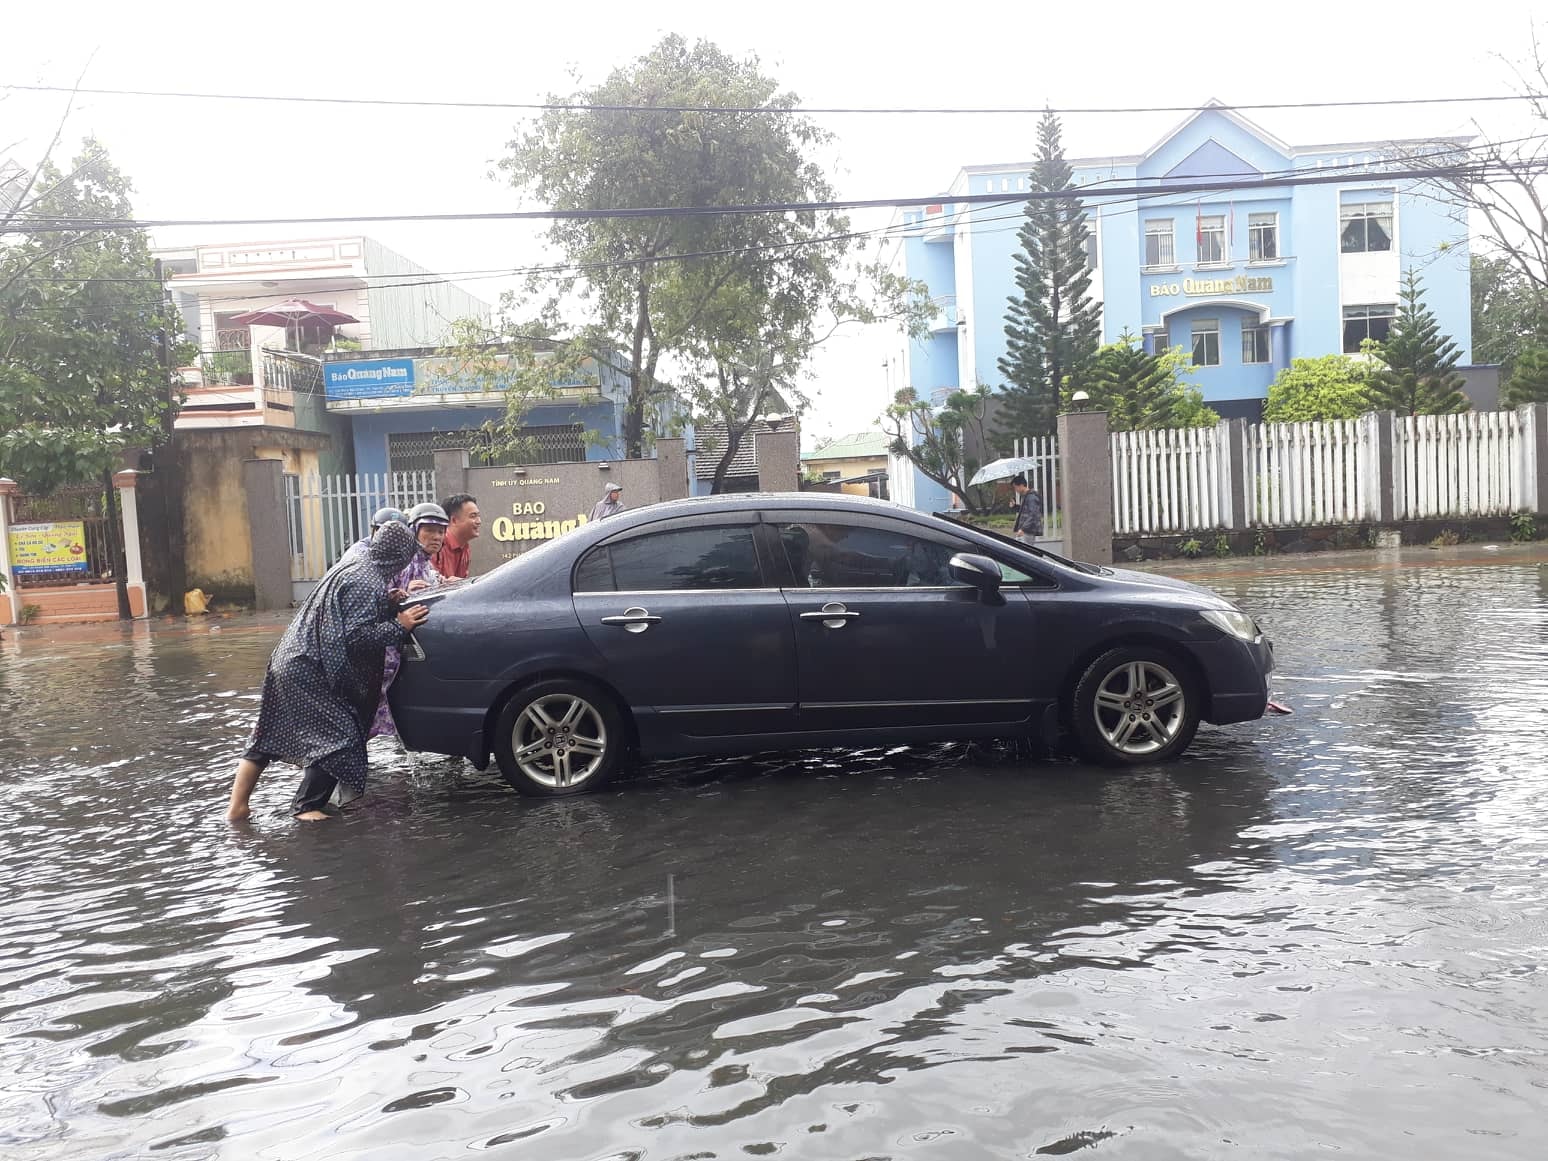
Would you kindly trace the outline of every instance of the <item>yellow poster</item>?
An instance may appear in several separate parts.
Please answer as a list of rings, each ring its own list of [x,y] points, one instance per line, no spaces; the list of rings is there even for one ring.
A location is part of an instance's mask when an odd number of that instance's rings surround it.
[[[13,570],[18,575],[61,572],[88,572],[84,522],[75,521],[13,525],[9,533],[10,554]]]

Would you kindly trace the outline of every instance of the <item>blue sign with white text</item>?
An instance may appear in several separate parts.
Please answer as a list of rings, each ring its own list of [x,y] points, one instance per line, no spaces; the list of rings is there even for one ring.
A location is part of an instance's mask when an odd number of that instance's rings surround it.
[[[323,367],[325,395],[328,400],[370,399],[406,396],[413,393],[415,382],[414,360],[407,358],[327,363]]]

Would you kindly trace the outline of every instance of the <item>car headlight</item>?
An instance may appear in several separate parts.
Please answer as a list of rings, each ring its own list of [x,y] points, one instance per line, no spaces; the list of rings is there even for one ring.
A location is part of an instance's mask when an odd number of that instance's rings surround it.
[[[1261,632],[1255,621],[1248,615],[1238,610],[1230,609],[1207,609],[1201,611],[1201,616],[1212,625],[1229,635],[1250,643],[1256,643],[1261,640]]]

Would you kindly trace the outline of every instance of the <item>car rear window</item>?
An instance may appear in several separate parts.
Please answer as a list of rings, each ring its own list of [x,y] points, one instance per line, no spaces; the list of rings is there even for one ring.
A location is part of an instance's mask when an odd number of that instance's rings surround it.
[[[578,563],[574,579],[575,592],[629,592],[743,589],[764,587],[751,525],[728,527],[700,527],[661,532],[595,548]]]

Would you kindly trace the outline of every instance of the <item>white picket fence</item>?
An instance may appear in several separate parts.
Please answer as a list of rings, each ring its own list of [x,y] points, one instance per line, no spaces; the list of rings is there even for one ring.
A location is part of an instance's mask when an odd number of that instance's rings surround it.
[[[1530,413],[1517,410],[1398,418],[1394,435],[1394,511],[1399,520],[1457,515],[1501,515],[1522,509],[1527,503],[1526,442],[1531,426]]]
[[[1217,527],[1225,523],[1222,512],[1223,484],[1230,467],[1222,461],[1220,428],[1189,428],[1120,432],[1111,434],[1114,533],[1120,535],[1173,533]]]
[[[1042,497],[1044,506],[1044,531],[1041,540],[1055,540],[1063,538],[1059,449],[1056,437],[1052,436],[1025,437],[1014,442],[1012,452],[1014,456],[1033,460],[1026,472],[1029,487]]]
[[[1247,425],[1245,464],[1250,526],[1285,527],[1359,522],[1373,517],[1375,496],[1375,414],[1343,421]]]
[[[430,470],[385,473],[285,475],[289,517],[292,583],[301,595],[326,572],[354,542],[369,533],[370,517],[382,507],[395,507],[405,511],[416,505],[435,500],[434,475]]]
[[[1242,502],[1245,510],[1238,519],[1249,527],[1284,528],[1369,522],[1381,519],[1383,478],[1391,479],[1393,520],[1486,517],[1533,509],[1537,503],[1534,416],[1532,408],[1391,419],[1377,412],[1349,420],[1314,423],[1242,425],[1240,487],[1232,479],[1229,426],[1112,433],[1110,439],[1113,527],[1115,535],[1162,535],[1208,531],[1233,525],[1233,503]],[[1053,439],[1017,441],[1014,454],[1042,456],[1035,483],[1057,510],[1059,449]],[[1390,446],[1391,469],[1383,471],[1383,446]]]

